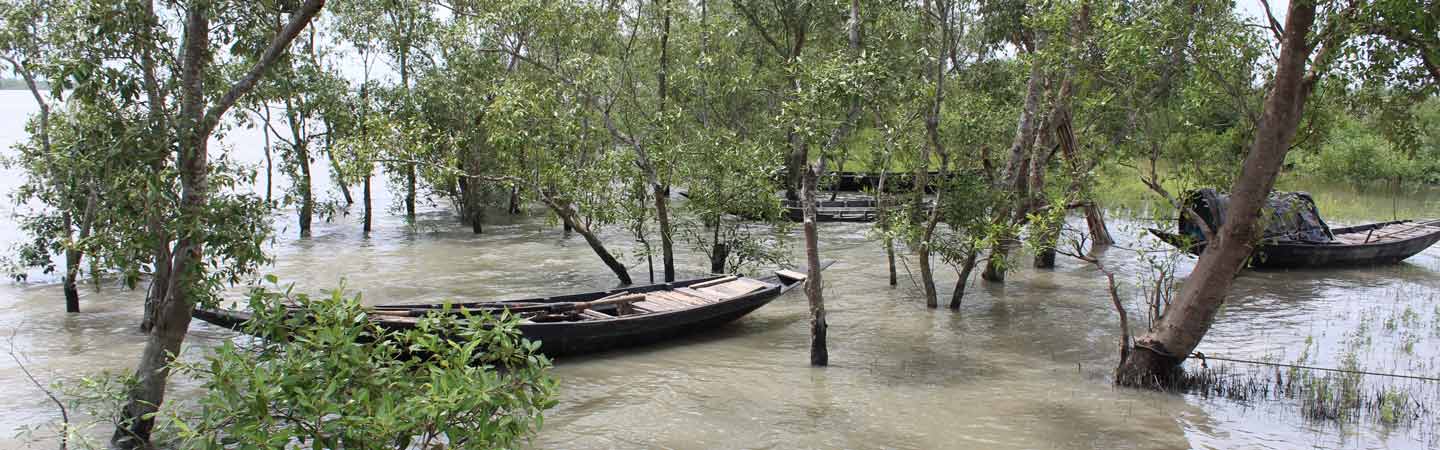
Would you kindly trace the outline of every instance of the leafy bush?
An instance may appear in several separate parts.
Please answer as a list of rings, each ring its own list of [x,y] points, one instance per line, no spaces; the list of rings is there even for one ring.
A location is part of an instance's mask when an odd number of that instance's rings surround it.
[[[463,312],[422,318],[413,330],[387,331],[369,321],[358,297],[345,297],[338,290],[325,299],[313,300],[306,295],[256,289],[249,300],[255,315],[247,331],[267,338],[244,344],[224,343],[201,363],[179,365],[178,369],[197,377],[207,392],[192,407],[170,418],[185,448],[432,448],[440,445],[457,448],[493,448],[513,446],[537,431],[543,423],[542,411],[556,405],[557,382],[549,375],[550,361],[537,352],[539,344],[520,338],[515,316],[471,316]],[[287,314],[285,304],[300,305],[308,315]]]
[[[1316,152],[1300,155],[1296,164],[1305,172],[1331,179],[1359,183],[1389,180],[1397,178],[1412,179],[1422,174],[1424,162],[1413,159],[1405,152],[1399,149],[1375,129],[1359,119],[1345,117],[1338,120],[1336,126]]]

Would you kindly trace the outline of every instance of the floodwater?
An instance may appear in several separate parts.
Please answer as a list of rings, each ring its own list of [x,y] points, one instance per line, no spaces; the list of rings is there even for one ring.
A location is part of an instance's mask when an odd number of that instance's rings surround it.
[[[1338,423],[1306,420],[1292,401],[1241,401],[1113,388],[1108,377],[1117,360],[1118,321],[1105,293],[1103,277],[1091,266],[1062,257],[1056,270],[1031,270],[1024,257],[1003,286],[974,282],[961,311],[927,309],[902,265],[900,287],[887,286],[883,252],[863,224],[822,224],[822,257],[839,261],[824,275],[830,332],[831,367],[809,368],[807,310],[803,294],[791,293],[735,323],[701,335],[631,351],[559,360],[555,372],[562,380],[560,405],[549,412],[534,445],[541,448],[669,447],[674,448],[1265,448],[1433,448],[1440,444],[1433,414],[1394,426],[1369,420]],[[539,213],[515,218],[499,215],[482,236],[469,233],[440,205],[430,205],[412,227],[392,213],[379,215],[375,231],[368,239],[359,232],[358,212],[316,224],[313,239],[296,240],[290,213],[277,218],[277,239],[270,245],[277,262],[262,270],[311,293],[343,285],[371,303],[452,299],[509,298],[613,287],[614,279],[578,236],[566,236]],[[1440,376],[1440,248],[1433,248],[1399,265],[1359,269],[1247,272],[1240,276],[1228,302],[1200,350],[1215,356],[1296,361],[1309,339],[1311,364],[1336,368],[1354,335],[1369,342],[1358,355],[1365,370]],[[13,337],[14,351],[43,382],[70,381],[105,370],[131,370],[142,345],[137,326],[144,292],[124,290],[110,281],[82,290],[82,314],[66,315],[56,278],[37,274],[28,283],[0,285],[0,334]],[[55,443],[9,432],[56,422],[59,413],[8,357],[0,360],[0,448],[53,447]],[[1135,328],[1142,326],[1139,281],[1147,266],[1134,250],[1156,245],[1142,236],[1143,208],[1111,210],[1113,232],[1123,243],[1102,256],[1118,276]],[[0,147],[24,137],[19,119],[35,109],[22,91],[0,92]],[[1355,207],[1332,225],[1390,218],[1390,197],[1335,189],[1347,201],[1377,203],[1373,215]],[[197,322],[191,327],[184,358],[197,358],[235,333]],[[607,244],[623,253],[638,281],[647,278],[629,235],[615,226],[603,233]],[[0,207],[0,245],[19,240],[9,201]],[[676,256],[682,273],[698,274],[707,267],[704,256],[686,248]],[[239,129],[224,140],[254,158],[258,135]],[[1440,218],[1440,203],[1411,195],[1403,210]],[[171,399],[196,396],[194,383],[180,378],[172,383]],[[1433,384],[1418,383],[1416,402],[1440,406]],[[0,190],[12,190],[19,176],[0,172]],[[954,271],[940,271],[942,287],[954,285]],[[1187,274],[1194,260],[1181,258],[1178,273]],[[1331,191],[1307,187],[1323,201]],[[327,186],[325,199],[339,197]]]

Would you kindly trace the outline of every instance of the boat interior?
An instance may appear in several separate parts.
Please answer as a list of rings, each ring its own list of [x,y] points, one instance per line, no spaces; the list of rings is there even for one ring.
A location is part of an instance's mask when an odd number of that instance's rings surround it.
[[[1426,235],[1440,231],[1440,220],[1394,223],[1389,223],[1379,227],[1342,234],[1338,233],[1333,237],[1336,243],[1351,245],[1370,244],[1405,240]]]

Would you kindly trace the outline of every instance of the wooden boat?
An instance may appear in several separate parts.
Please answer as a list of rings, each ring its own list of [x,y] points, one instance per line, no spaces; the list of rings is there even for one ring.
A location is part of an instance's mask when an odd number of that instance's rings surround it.
[[[880,173],[852,172],[832,172],[820,178],[820,183],[825,191],[855,192],[866,191],[873,191],[879,187]],[[892,192],[907,192],[914,189],[914,172],[891,172],[886,175],[886,190]],[[940,173],[932,170],[929,174],[932,183],[940,178]],[[934,193],[934,186],[927,186],[925,190],[929,193]]]
[[[816,222],[872,222],[878,219],[877,201],[873,198],[863,198],[861,199],[854,199],[823,201],[816,201]],[[803,221],[803,205],[801,201],[782,200],[782,205],[786,210],[786,217],[792,221],[799,222]]]
[[[1270,268],[1290,268],[1314,266],[1362,265],[1397,263],[1423,251],[1440,240],[1440,220],[1420,221],[1401,220],[1395,221],[1332,229],[1334,239],[1328,242],[1306,242],[1266,240],[1257,245],[1250,263],[1251,267]],[[1197,256],[1204,251],[1205,241],[1195,241],[1182,235],[1149,228],[1151,233],[1168,243]]]
[[[459,309],[496,312],[507,310],[522,317],[519,329],[525,338],[541,342],[541,352],[551,356],[599,352],[626,347],[653,343],[731,322],[767,304],[779,295],[804,284],[806,275],[798,271],[779,270],[772,276],[759,279],[733,275],[707,277],[675,282],[568,295],[503,301],[438,304],[397,304],[372,306],[369,318],[386,329],[399,330],[413,328],[422,316],[448,310],[456,314]],[[250,317],[249,312],[221,309],[197,309],[194,317],[216,325],[241,330]]]

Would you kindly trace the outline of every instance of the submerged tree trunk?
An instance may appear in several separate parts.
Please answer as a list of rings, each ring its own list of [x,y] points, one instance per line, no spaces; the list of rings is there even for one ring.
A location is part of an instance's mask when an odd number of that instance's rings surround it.
[[[372,176],[373,166],[367,168],[367,172],[364,176],[362,189],[363,203],[364,209],[362,231],[367,236],[372,230],[373,210],[372,187]]]
[[[676,274],[673,251],[672,225],[670,221],[668,191],[668,187],[657,184],[652,185],[654,190],[653,195],[657,212],[657,220],[661,237],[661,243],[663,260],[664,280],[666,283],[675,281]]]
[[[1156,387],[1172,384],[1180,370],[1180,365],[1202,340],[1212,324],[1238,271],[1253,251],[1261,207],[1267,199],[1296,132],[1308,97],[1320,73],[1312,68],[1312,76],[1305,76],[1307,62],[1313,49],[1306,41],[1315,19],[1317,5],[1313,2],[1291,2],[1288,9],[1281,46],[1271,89],[1264,102],[1263,111],[1250,150],[1232,187],[1229,208],[1213,243],[1207,246],[1174,301],[1149,332],[1136,338],[1133,348],[1116,369],[1116,382],[1122,385]],[[1316,59],[1317,64],[1324,64],[1325,52],[1333,50],[1327,46]]]
[[[962,306],[963,297],[970,277],[978,262],[979,248],[973,248],[968,250],[966,258],[958,274],[958,279],[954,288],[949,308],[957,310]]]
[[[273,171],[272,148],[269,123],[271,119],[270,110],[268,103],[263,106],[264,114],[262,118],[266,123],[260,127],[263,135],[263,150],[265,158],[265,170],[266,180],[265,203],[269,206],[273,201]]]
[[[80,313],[80,308],[77,281],[82,255],[81,251],[75,247],[79,244],[75,242],[68,242],[65,251],[65,274],[63,278],[63,288],[67,313]],[[73,225],[71,213],[63,213],[63,224],[68,235]]]
[[[586,241],[589,246],[609,269],[615,274],[621,285],[631,285],[633,282],[626,267],[611,254],[598,237],[583,221],[578,218],[574,209],[566,202],[554,199],[542,193],[541,199],[562,221],[568,229],[578,232]]]
[[[809,305],[811,338],[810,353],[810,362],[812,366],[828,366],[827,330],[821,273],[821,267],[818,248],[818,233],[816,225],[816,185],[818,177],[824,166],[823,160],[813,169],[805,170],[802,183],[803,208],[803,230],[808,271],[805,291]]]
[[[298,142],[296,149],[301,175],[298,181],[301,198],[301,206],[299,214],[300,237],[305,238],[310,238],[314,211],[314,197],[312,193],[312,180],[308,144]]]
[[[355,203],[351,191],[350,187],[344,176],[341,176],[341,165],[339,160],[334,151],[333,134],[332,125],[328,119],[324,121],[324,125],[327,131],[325,139],[326,145],[325,152],[330,163],[332,173],[337,174],[333,178],[342,194],[344,200],[347,207],[351,206]]]

